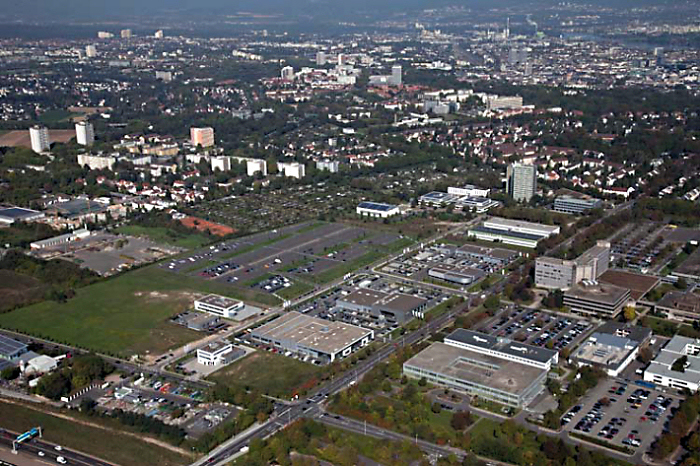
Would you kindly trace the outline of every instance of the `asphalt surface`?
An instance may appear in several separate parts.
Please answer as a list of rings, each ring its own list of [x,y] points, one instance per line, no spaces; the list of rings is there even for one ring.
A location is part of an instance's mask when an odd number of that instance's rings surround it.
[[[60,464],[56,460],[59,456],[65,459],[67,465],[100,466],[114,466],[113,464],[78,452],[61,447],[60,451],[55,449],[56,445],[46,442],[39,438],[35,438],[22,444],[18,447],[18,454],[24,454],[32,456],[38,459],[56,464]],[[7,447],[10,451],[12,448],[12,440],[20,434],[5,430],[0,436],[0,445]],[[44,456],[40,456],[39,452],[43,452]],[[6,434],[11,436],[10,438]]]

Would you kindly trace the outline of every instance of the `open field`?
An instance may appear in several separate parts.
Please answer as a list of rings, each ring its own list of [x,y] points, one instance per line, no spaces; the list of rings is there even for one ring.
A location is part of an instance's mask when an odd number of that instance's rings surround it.
[[[31,147],[30,139],[28,130],[14,130],[0,136],[0,146],[19,147],[17,146],[27,147],[27,148]],[[58,142],[65,143],[75,136],[75,130],[55,130],[49,130],[50,140],[53,143]]]
[[[300,361],[281,355],[259,350],[232,364],[212,374],[208,379],[226,385],[236,385],[245,386],[269,395],[282,398],[290,398],[296,393],[315,385],[324,368]]]
[[[139,237],[145,237],[157,243],[163,243],[187,249],[193,249],[201,247],[210,241],[203,235],[194,234],[186,235],[164,227],[146,227],[135,225],[126,225],[115,229],[119,233]]]
[[[123,355],[140,354],[151,352],[159,353],[181,345],[198,338],[198,333],[168,322],[169,317],[190,307],[197,293],[217,293],[231,296],[233,289],[217,283],[198,279],[183,280],[182,276],[165,272],[156,267],[145,267],[78,290],[76,296],[64,304],[48,301],[0,315],[0,326],[101,352]]]
[[[74,422],[45,413],[36,411],[27,407],[6,402],[0,399],[0,427],[17,432],[23,432],[32,427],[41,426],[43,430],[43,435],[46,440],[61,445],[114,462],[122,466],[171,465],[179,465],[189,463],[188,458],[171,451],[113,430],[107,430]]]

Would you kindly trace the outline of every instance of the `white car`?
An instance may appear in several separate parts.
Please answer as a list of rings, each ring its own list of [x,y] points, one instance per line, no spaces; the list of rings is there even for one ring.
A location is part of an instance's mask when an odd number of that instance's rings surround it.
[[[63,448],[59,445],[57,445],[54,447],[56,451],[61,451],[62,449]]]
[[[61,464],[67,464],[67,462],[65,458],[61,456],[58,456],[56,459],[57,462]]]
[[[39,457],[44,457],[45,455],[46,454],[42,451],[38,451],[37,453]]]

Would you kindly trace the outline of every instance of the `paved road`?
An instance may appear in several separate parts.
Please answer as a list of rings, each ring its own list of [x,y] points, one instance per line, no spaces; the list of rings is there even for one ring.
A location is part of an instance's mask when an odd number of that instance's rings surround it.
[[[33,456],[42,460],[47,460],[54,464],[59,464],[55,459],[61,455],[66,460],[66,464],[84,466],[114,466],[113,464],[69,449],[63,448],[59,451],[55,449],[56,445],[37,438],[32,439],[32,440],[22,444],[18,447],[18,452]],[[12,450],[12,439],[17,437],[19,434],[4,430],[0,436],[0,445]],[[38,452],[43,452],[44,456],[40,456]]]

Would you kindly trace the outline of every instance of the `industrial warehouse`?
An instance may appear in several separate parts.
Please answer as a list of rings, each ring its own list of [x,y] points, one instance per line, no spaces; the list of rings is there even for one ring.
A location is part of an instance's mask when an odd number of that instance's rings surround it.
[[[358,313],[374,320],[394,324],[403,325],[415,317],[422,318],[428,302],[424,299],[406,294],[394,292],[388,293],[367,288],[357,288],[356,290],[338,300],[336,305],[342,310]]]
[[[475,332],[459,329],[446,337],[443,343],[436,342],[404,363],[403,368],[404,374],[412,378],[425,378],[428,382],[461,392],[511,406],[521,408],[527,406],[544,389],[549,369],[558,361],[558,352],[516,343]]]
[[[553,226],[523,221],[493,217],[479,225],[468,230],[468,236],[484,241],[495,241],[516,246],[531,248],[535,249],[540,241],[551,236],[559,234],[561,230],[559,226]]]
[[[326,364],[349,355],[354,351],[368,345],[374,337],[374,331],[364,328],[339,322],[332,322],[292,311],[253,330],[250,334],[251,340],[256,343],[272,346],[289,355],[294,354],[303,357],[304,361],[311,359],[315,362]]]

